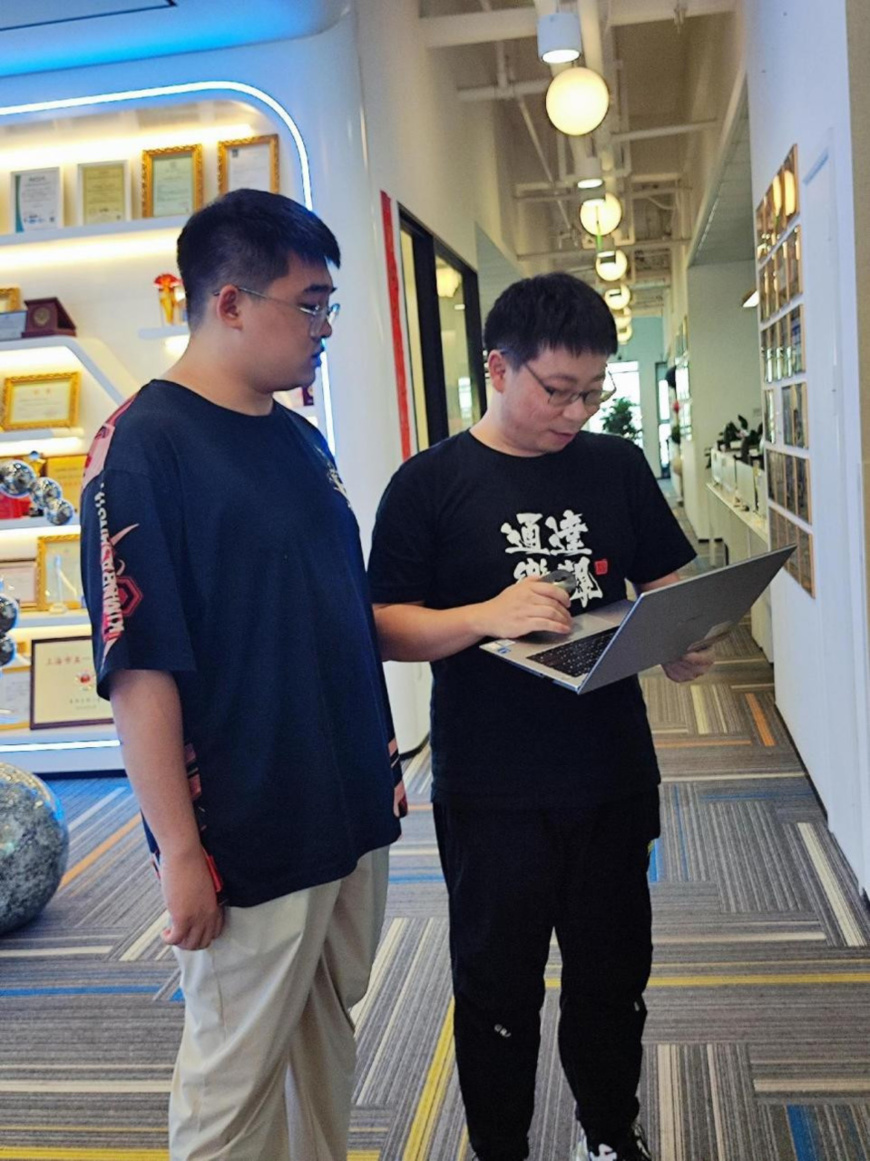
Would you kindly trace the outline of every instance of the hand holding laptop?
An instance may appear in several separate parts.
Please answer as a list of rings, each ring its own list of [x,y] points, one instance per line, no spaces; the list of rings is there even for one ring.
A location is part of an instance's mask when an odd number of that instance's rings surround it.
[[[511,585],[495,597],[477,606],[479,617],[478,626],[481,636],[500,638],[519,638],[534,632],[546,632],[566,636],[572,631],[573,623],[570,611],[570,597],[564,589],[539,577],[528,577]]]

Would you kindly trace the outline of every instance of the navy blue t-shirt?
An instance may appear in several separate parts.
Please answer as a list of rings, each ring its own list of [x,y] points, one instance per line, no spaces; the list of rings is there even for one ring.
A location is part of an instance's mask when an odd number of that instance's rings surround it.
[[[94,631],[95,658],[100,694],[108,696],[109,676],[120,669],[165,670],[174,675],[180,692],[189,783],[204,846],[231,905],[249,906],[349,874],[362,854],[394,841],[400,830],[392,810],[394,777],[389,754],[392,729],[356,521],[323,437],[306,421],[276,403],[268,416],[249,416],[219,406],[175,383],[154,380],[107,420],[90,450],[82,502],[82,556],[85,595]]]
[[[374,601],[381,604],[420,602],[433,609],[449,609],[489,600],[519,579],[567,568],[576,576],[575,615],[626,598],[626,578],[638,584],[659,579],[689,562],[695,555],[663,497],[640,449],[625,439],[582,432],[560,453],[522,457],[495,451],[465,431],[411,458],[395,474],[380,502],[368,571]],[[512,808],[585,807],[645,792],[659,783],[659,772],[639,681],[634,677],[579,695],[510,665],[475,646],[433,663],[432,725],[433,797],[437,801]]]

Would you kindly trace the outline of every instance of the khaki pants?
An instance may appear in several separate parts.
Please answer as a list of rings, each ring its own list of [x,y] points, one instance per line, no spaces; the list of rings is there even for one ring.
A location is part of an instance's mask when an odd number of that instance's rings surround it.
[[[355,1065],[354,1027],[348,1012],[365,994],[383,919],[388,873],[388,847],[365,855],[347,878],[294,893],[252,908],[228,908],[223,933],[208,949],[192,952],[176,949],[185,999],[185,1024],[173,1080],[170,1102],[170,1161],[345,1161]]]

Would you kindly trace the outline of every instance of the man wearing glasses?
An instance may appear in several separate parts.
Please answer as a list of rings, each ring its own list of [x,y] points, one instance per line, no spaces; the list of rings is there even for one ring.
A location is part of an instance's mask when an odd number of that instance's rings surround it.
[[[567,634],[574,614],[625,598],[627,579],[640,591],[669,583],[694,554],[667,505],[639,447],[618,437],[583,433],[586,422],[612,394],[606,364],[617,348],[615,323],[601,296],[569,274],[550,274],[515,283],[498,298],[484,327],[493,399],[480,423],[411,459],[394,475],[379,508],[369,571],[383,656],[396,660],[429,660],[433,668],[432,747],[434,817],[449,897],[456,1057],[472,1147],[480,1161],[521,1161],[528,1156],[545,977],[553,931],[562,955],[559,1050],[581,1124],[576,1161],[641,1161],[650,1157],[637,1117],[645,989],[651,966],[651,913],[646,875],[649,845],[659,832],[658,770],[639,682],[633,677],[581,696],[495,660],[477,646],[483,638],[515,638],[533,631]],[[710,667],[707,657],[693,653],[666,669],[673,680],[690,680]],[[573,598],[541,576],[562,569],[574,577]]]
[[[365,992],[384,912],[388,846],[399,834],[400,775],[356,523],[329,450],[314,426],[274,400],[275,392],[312,385],[339,306],[329,303],[340,250],[330,230],[304,207],[272,193],[240,189],[195,213],[178,238],[178,262],[186,292],[191,335],[187,351],[163,379],[150,382],[103,425],[90,451],[83,497],[83,568],[100,692],[111,699],[127,770],[143,814],[169,915],[162,939],[176,952],[185,1002],[185,1025],[170,1098],[170,1161],[345,1160],[355,1057],[351,1008]]]

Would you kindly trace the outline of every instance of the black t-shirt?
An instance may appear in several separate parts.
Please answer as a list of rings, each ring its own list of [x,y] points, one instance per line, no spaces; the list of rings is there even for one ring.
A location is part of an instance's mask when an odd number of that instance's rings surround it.
[[[571,608],[576,613],[626,598],[625,578],[637,583],[654,581],[692,560],[694,552],[669,509],[640,449],[623,438],[581,432],[564,451],[532,457],[511,456],[491,449],[466,432],[449,439],[407,461],[393,477],[378,511],[368,575],[375,603],[420,602],[434,609],[454,608],[490,599],[515,581],[558,568],[572,569],[579,589]],[[524,672],[473,646],[434,664],[432,710],[433,795],[436,801],[484,801],[502,806],[587,805],[623,798],[657,785],[659,774],[639,681],[633,677],[581,696]]]
[[[232,905],[248,906],[349,874],[362,854],[395,840],[399,827],[392,813],[393,777],[388,751],[392,730],[356,522],[329,451],[316,429],[277,403],[266,416],[249,416],[221,407],[172,382],[152,381],[110,418],[94,440],[86,471],[82,508],[83,578],[94,635],[99,691],[106,697],[110,673],[127,668],[173,672],[180,690],[189,781],[203,842]]]

